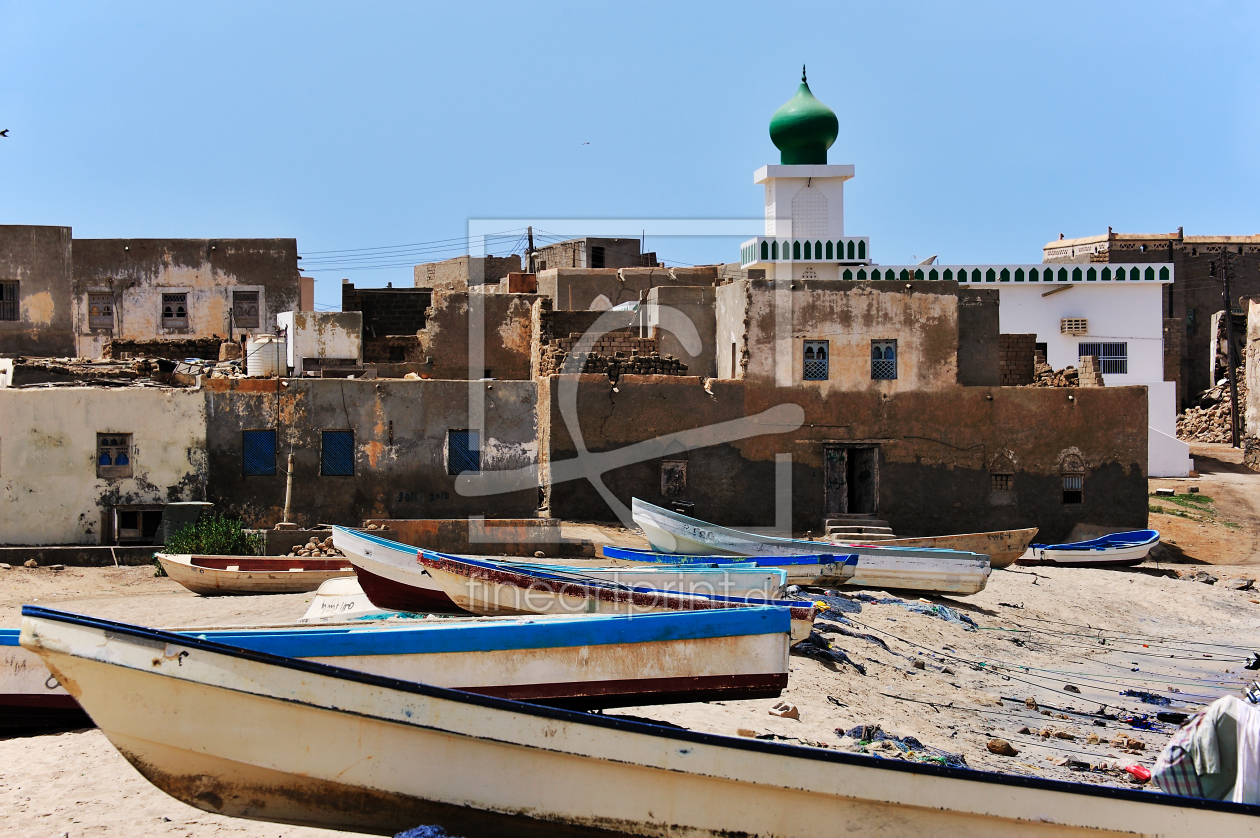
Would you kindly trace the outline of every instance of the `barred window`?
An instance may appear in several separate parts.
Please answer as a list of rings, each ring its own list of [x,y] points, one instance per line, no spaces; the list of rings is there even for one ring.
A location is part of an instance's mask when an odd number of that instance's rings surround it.
[[[233,291],[232,295],[233,305],[233,321],[236,328],[251,329],[260,329],[259,291]]]
[[[114,326],[114,302],[112,294],[106,293],[88,293],[88,328],[93,329],[103,329],[112,330]]]
[[[896,340],[872,340],[871,369],[871,380],[896,380],[897,373]]]
[[[19,321],[19,281],[0,281],[0,321]]]
[[[1011,491],[1013,482],[1013,474],[1005,473],[991,473],[990,478],[990,490],[993,492],[1006,492]]]
[[[1097,356],[1100,364],[1100,371],[1103,375],[1114,374],[1127,374],[1127,342],[1107,343],[1090,343],[1080,342],[1078,346],[1078,357]]]
[[[804,344],[803,361],[803,380],[827,380],[829,376],[829,342],[825,340],[805,340]]]
[[[1079,504],[1083,503],[1083,474],[1063,474],[1063,504]]]
[[[187,298],[187,293],[162,294],[162,327],[166,329],[188,329]]]
[[[97,433],[97,476],[103,478],[131,477],[133,473],[131,445],[132,434],[104,433]]]

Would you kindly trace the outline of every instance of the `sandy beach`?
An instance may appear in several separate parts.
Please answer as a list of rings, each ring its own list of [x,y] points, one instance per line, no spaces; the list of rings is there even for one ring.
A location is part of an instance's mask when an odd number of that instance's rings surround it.
[[[895,592],[845,590],[817,622],[816,656],[792,655],[789,685],[781,699],[630,708],[606,712],[673,723],[718,734],[752,736],[894,758],[929,759],[958,755],[972,768],[1090,783],[1128,784],[1127,774],[1098,769],[1127,759],[1150,766],[1175,726],[1156,721],[1157,712],[1189,712],[1255,678],[1242,664],[1260,645],[1260,593],[1248,582],[1260,579],[1259,475],[1243,470],[1215,447],[1200,447],[1201,477],[1186,481],[1151,481],[1152,489],[1175,484],[1181,498],[1193,484],[1206,499],[1183,505],[1151,498],[1170,510],[1150,515],[1169,543],[1156,559],[1128,569],[1078,569],[1019,566],[993,572],[986,590],[970,597],[924,597]],[[348,834],[212,816],[169,798],[138,775],[96,730],[82,730],[0,738],[0,834],[7,836],[326,836]],[[0,626],[18,626],[21,604],[30,603],[155,626],[204,626],[294,622],[304,613],[312,594],[200,598],[146,567],[35,569],[0,570]],[[842,734],[861,726],[922,744],[907,754],[893,744],[868,743]],[[769,711],[782,700],[794,706],[798,719],[775,716]],[[991,739],[1005,740],[1017,754],[1008,757],[988,750]],[[1150,704],[1124,691],[1145,693],[1169,704]],[[582,526],[583,537],[599,537],[601,527]],[[1216,581],[1210,585],[1193,577],[1204,570]],[[606,532],[625,543],[628,533]]]

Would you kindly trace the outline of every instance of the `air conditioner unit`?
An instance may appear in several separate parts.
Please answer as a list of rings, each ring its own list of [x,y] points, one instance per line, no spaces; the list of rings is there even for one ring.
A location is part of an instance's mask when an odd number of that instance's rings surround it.
[[[1088,334],[1087,323],[1087,318],[1061,318],[1061,333],[1067,335],[1084,335]]]

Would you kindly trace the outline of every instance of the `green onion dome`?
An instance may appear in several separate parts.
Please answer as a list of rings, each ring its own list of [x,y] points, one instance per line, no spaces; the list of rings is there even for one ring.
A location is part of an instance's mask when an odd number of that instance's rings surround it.
[[[827,164],[827,149],[833,144],[838,134],[838,119],[833,111],[814,97],[808,86],[803,66],[801,83],[794,97],[778,109],[772,117],[769,128],[771,140],[781,153],[781,163],[785,165]]]

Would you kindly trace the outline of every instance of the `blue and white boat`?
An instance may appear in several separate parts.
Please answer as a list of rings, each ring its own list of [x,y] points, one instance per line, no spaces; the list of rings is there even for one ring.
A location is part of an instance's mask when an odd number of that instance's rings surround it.
[[[786,686],[791,612],[782,606],[650,612],[646,613],[492,618],[439,618],[387,624],[336,627],[181,630],[178,634],[264,653],[322,663],[383,677],[556,706],[595,708],[696,701],[777,697]],[[0,629],[0,727],[87,724],[81,709],[36,655],[20,646],[18,629]]]
[[[1137,564],[1145,560],[1152,549],[1159,543],[1160,535],[1158,531],[1150,529],[1109,534],[1092,540],[1061,544],[1031,544],[1031,555],[1019,559],[1020,564],[1040,564],[1070,566],[1120,566]]]
[[[659,553],[691,555],[718,554],[759,558],[817,554],[828,550],[857,554],[857,568],[851,578],[840,580],[821,577],[812,582],[801,582],[797,584],[843,584],[855,587],[915,590],[951,594],[974,594],[985,587],[992,568],[988,555],[964,551],[916,547],[900,547],[847,543],[839,544],[778,537],[746,532],[712,524],[632,498],[633,520],[642,528],[649,543]]]
[[[853,577],[857,569],[858,555],[854,553],[846,554],[819,553],[811,555],[759,556],[750,557],[723,555],[685,555],[607,545],[599,549],[604,559],[614,562],[640,565],[651,564],[682,566],[696,568],[736,568],[741,567],[776,568],[785,572],[787,584],[810,586],[829,584],[843,584]]]

